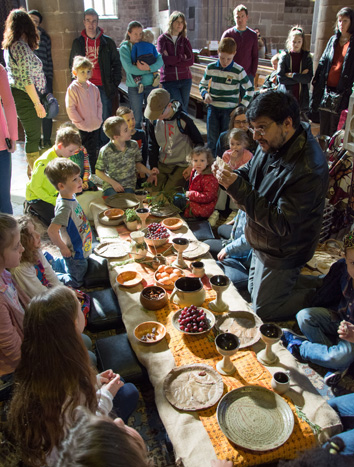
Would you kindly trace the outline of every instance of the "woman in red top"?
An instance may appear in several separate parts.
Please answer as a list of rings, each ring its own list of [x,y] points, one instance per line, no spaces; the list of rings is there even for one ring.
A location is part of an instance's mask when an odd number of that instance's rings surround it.
[[[347,109],[351,93],[354,80],[354,9],[347,7],[343,7],[337,14],[335,33],[329,40],[321,58],[312,83],[314,87],[313,92],[311,106],[311,118],[315,121],[319,109],[320,125],[320,133],[331,136],[337,129],[341,111]],[[323,108],[321,103],[325,89],[333,92],[341,96],[336,113]]]
[[[168,31],[159,36],[157,43],[157,50],[162,56],[164,62],[164,66],[160,72],[161,78],[160,80],[163,86],[170,94],[172,100],[177,100],[181,102],[183,111],[188,113],[188,108],[189,98],[192,82],[192,76],[189,68],[194,62],[194,57],[191,44],[187,37],[187,28],[185,16],[182,12],[174,11],[170,16],[168,26]]]

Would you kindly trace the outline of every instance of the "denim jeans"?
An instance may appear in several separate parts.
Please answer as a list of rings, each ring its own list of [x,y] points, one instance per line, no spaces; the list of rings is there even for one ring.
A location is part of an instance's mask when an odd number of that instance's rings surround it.
[[[11,155],[8,150],[2,150],[0,153],[0,172],[1,176],[0,191],[0,212],[9,214],[13,214],[13,209],[12,209],[10,192],[11,184],[11,178],[12,168],[11,159]]]
[[[112,188],[107,188],[107,189],[103,191],[103,196],[109,196],[117,194],[117,192],[111,187]],[[136,191],[132,188],[125,188],[124,191],[126,193],[133,193]]]
[[[137,87],[128,87],[128,93],[130,105],[135,117],[136,123],[136,128],[142,129],[141,123],[142,125],[143,113],[143,104],[147,102],[147,98],[149,94],[155,88],[150,85],[148,86],[144,86],[144,91],[139,94]]]
[[[169,81],[161,83],[164,89],[168,91],[170,95],[170,99],[179,101],[182,105],[182,108],[184,112],[188,113],[188,107],[190,94],[192,83],[192,79],[185,79],[178,81]]]
[[[138,401],[139,397],[139,393],[137,389],[134,384],[130,383],[125,383],[118,391],[116,395],[113,400],[113,405],[116,413],[118,417],[122,418],[122,419],[126,424],[129,417],[133,412],[136,408]],[[123,378],[120,379],[124,382]]]
[[[337,331],[341,320],[333,319],[333,314],[330,310],[320,307],[304,308],[297,313],[296,317],[301,330],[308,340],[303,342],[300,347],[300,354],[303,359],[327,368],[335,370],[344,371],[354,360],[354,344],[338,338]]]
[[[234,108],[219,108],[209,104],[207,111],[207,134],[208,146],[211,150],[215,158],[216,149],[216,145],[219,137],[221,133],[227,130],[229,126],[230,115]]]
[[[344,441],[345,445],[345,449],[341,451],[341,455],[354,455],[354,394],[352,393],[337,397],[336,397],[327,401],[330,406],[337,412],[342,422],[344,431],[340,434],[335,436],[340,438]]]
[[[74,259],[73,257],[63,258],[57,257],[49,261],[54,271],[56,272],[59,279],[62,282],[66,285],[74,288],[78,288],[83,284],[83,280],[88,268],[88,259]]]
[[[102,103],[102,124],[100,128],[99,141],[99,148],[100,148],[109,142],[109,139],[105,134],[103,130],[103,124],[108,117],[112,116],[112,99],[111,99],[107,96],[103,86],[98,86]]]

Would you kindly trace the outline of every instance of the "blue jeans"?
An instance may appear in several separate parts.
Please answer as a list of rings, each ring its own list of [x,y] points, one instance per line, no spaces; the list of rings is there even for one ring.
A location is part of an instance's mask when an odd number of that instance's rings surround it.
[[[103,124],[108,117],[112,116],[112,101],[106,94],[103,86],[99,86],[98,88],[100,92],[100,95],[102,103],[102,124],[100,128],[99,145],[100,148],[109,142],[109,139],[105,134],[103,130]]]
[[[179,101],[182,105],[182,108],[184,112],[188,113],[188,107],[190,94],[192,83],[192,79],[185,79],[178,81],[169,81],[161,83],[164,89],[168,91],[170,95],[170,99]]]
[[[215,158],[216,149],[216,145],[219,137],[221,133],[227,130],[229,126],[230,115],[234,108],[219,108],[209,104],[207,111],[207,134],[208,146],[211,150]]]
[[[136,123],[136,128],[142,129],[141,125],[143,117],[143,104],[147,102],[147,98],[150,92],[155,88],[151,85],[148,86],[144,86],[144,91],[139,94],[137,87],[128,87],[128,93],[130,105],[135,117]]]
[[[336,435],[344,441],[345,445],[345,449],[341,451],[341,455],[354,455],[354,393],[333,398],[327,401],[330,406],[337,412],[340,417],[341,421],[343,425],[344,432],[338,435]]]
[[[327,368],[335,370],[344,371],[354,360],[354,344],[338,338],[337,332],[340,322],[338,319],[333,319],[334,315],[326,308],[316,307],[305,308],[298,312],[296,316],[299,326],[303,334],[307,337],[308,341],[304,341],[300,347],[300,354],[303,359]]]
[[[139,397],[139,393],[137,389],[134,384],[130,383],[125,383],[118,391],[116,395],[113,400],[113,405],[116,413],[118,417],[122,418],[122,419],[126,424],[129,417],[136,408],[138,401]],[[120,379],[124,382],[123,378]]]
[[[111,187],[103,191],[103,196],[109,196],[117,194],[119,192],[117,192]],[[126,193],[133,193],[136,191],[132,188],[125,188],[124,191]]]
[[[2,150],[0,153],[0,171],[1,177],[0,182],[0,212],[9,214],[13,214],[13,209],[12,209],[10,192],[11,184],[12,165],[11,162],[11,154],[6,150]],[[12,144],[16,144],[13,141]]]
[[[56,272],[59,279],[62,282],[66,285],[74,288],[78,288],[83,284],[83,280],[88,268],[88,259],[74,259],[73,257],[63,258],[57,257],[49,261],[54,271]]]

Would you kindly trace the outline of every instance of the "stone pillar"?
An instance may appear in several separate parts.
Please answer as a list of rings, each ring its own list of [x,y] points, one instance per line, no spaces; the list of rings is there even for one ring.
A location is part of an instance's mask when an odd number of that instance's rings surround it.
[[[314,14],[313,30],[316,30],[315,36],[316,40],[314,52],[314,57],[313,61],[314,65],[314,71],[316,70],[320,58],[324,50],[329,39],[334,33],[334,26],[336,19],[336,13],[345,5],[339,0],[316,0],[319,4],[318,11],[318,15]],[[348,2],[348,6],[350,6],[351,2]]]
[[[43,21],[41,25],[50,35],[52,44],[52,54],[54,71],[53,88],[53,92],[59,103],[60,107],[59,113],[54,122],[52,137],[54,139],[56,129],[62,123],[68,119],[65,109],[65,93],[71,81],[71,73],[69,69],[69,57],[73,40],[80,35],[83,25],[84,0],[27,0],[28,6],[28,11],[32,9],[37,9],[43,16]]]

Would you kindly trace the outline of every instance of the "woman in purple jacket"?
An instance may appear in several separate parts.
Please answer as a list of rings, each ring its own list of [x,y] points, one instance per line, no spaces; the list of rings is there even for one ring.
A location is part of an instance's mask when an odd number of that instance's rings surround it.
[[[192,82],[192,76],[189,68],[194,62],[194,58],[190,42],[187,37],[187,28],[185,16],[182,12],[174,11],[170,16],[168,26],[168,31],[159,36],[157,43],[157,49],[164,61],[164,67],[160,70],[161,76],[160,81],[165,89],[169,92],[172,100],[178,100],[181,104],[184,111],[188,114],[188,108],[189,98]]]

